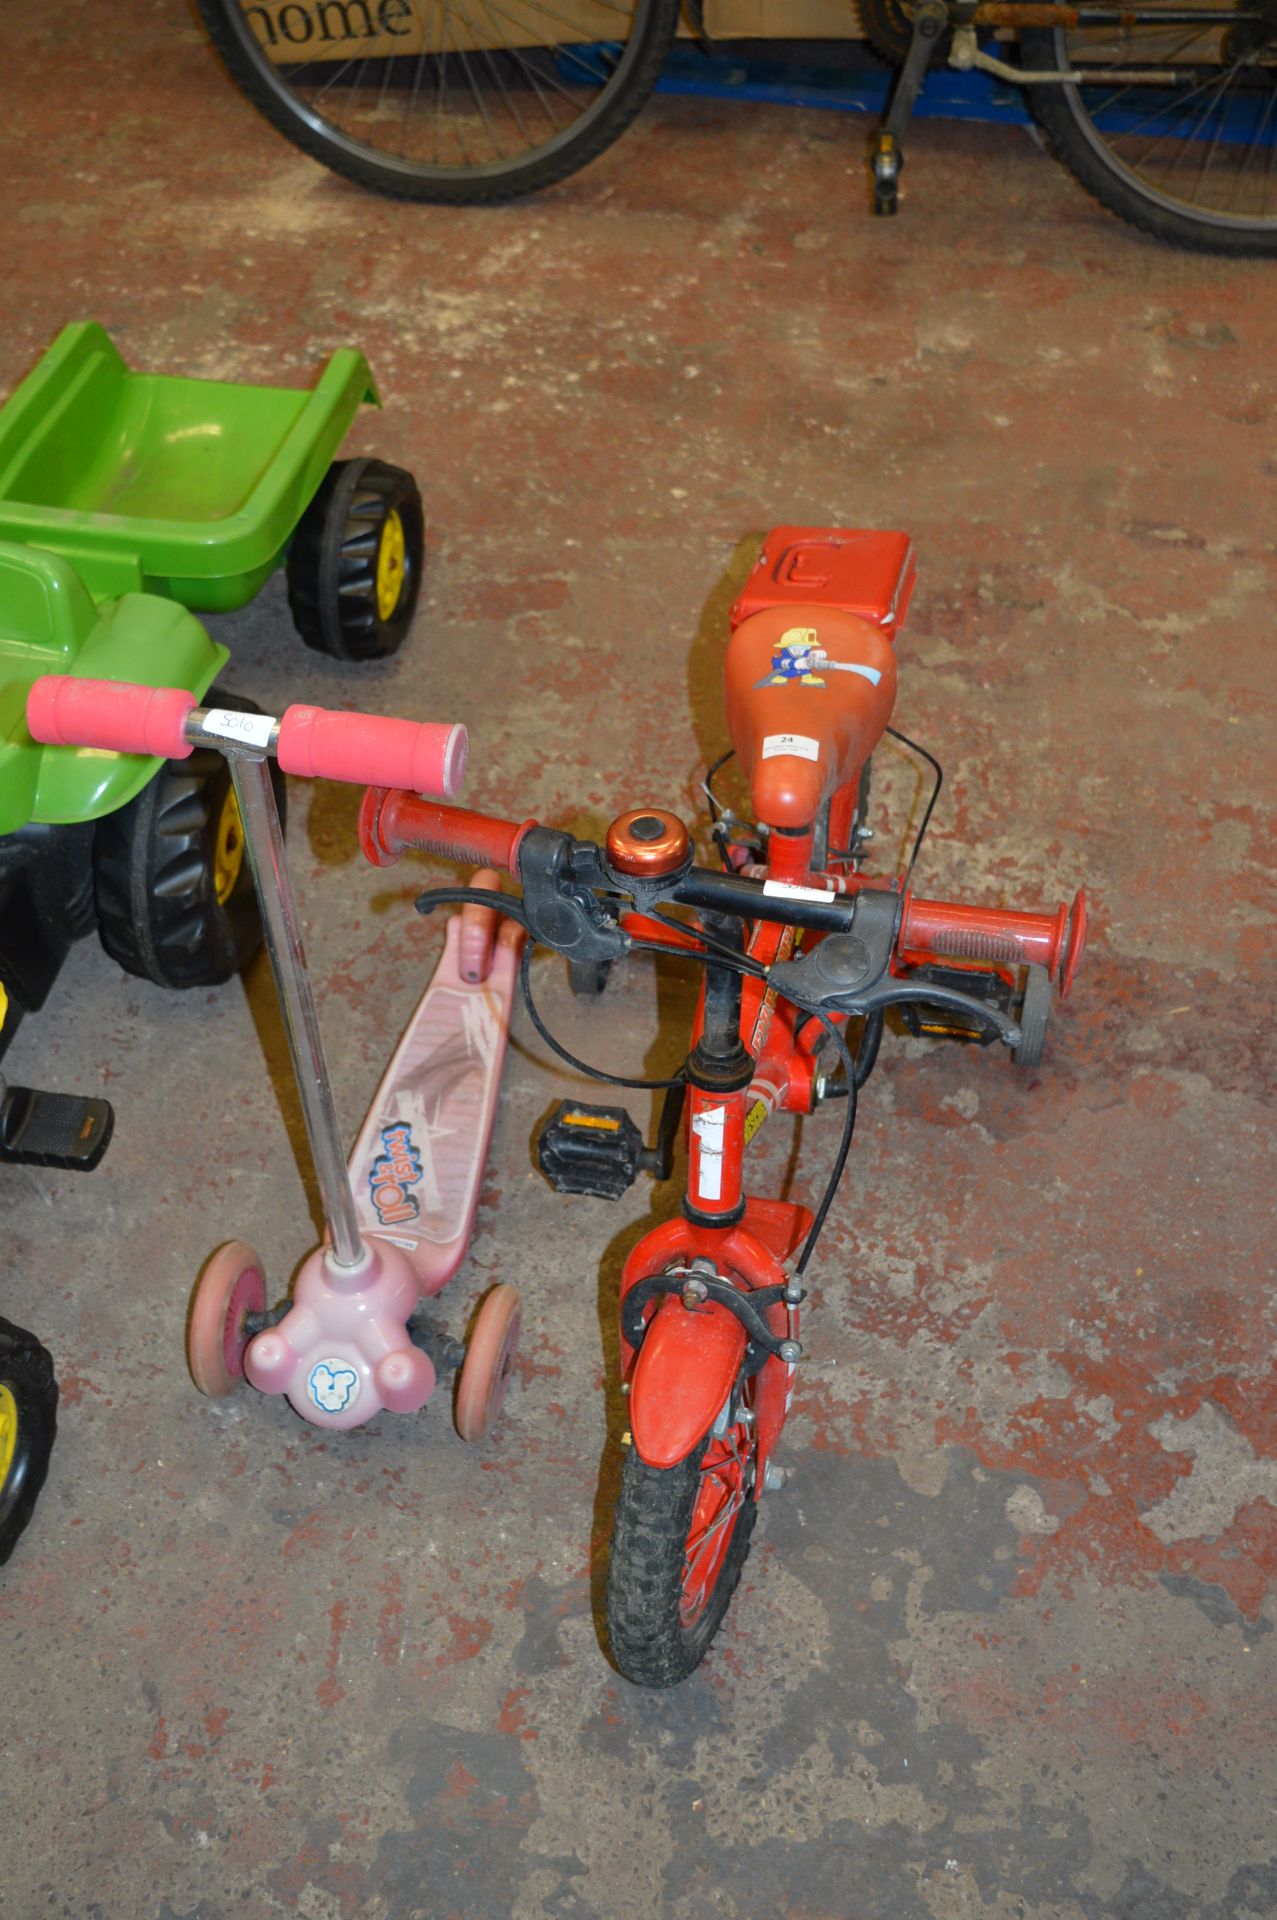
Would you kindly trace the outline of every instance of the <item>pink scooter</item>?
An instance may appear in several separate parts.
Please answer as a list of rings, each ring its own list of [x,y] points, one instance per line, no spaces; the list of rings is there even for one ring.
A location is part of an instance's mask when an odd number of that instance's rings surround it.
[[[464,1440],[481,1440],[499,1412],[517,1344],[521,1316],[516,1288],[502,1283],[486,1294],[467,1347],[443,1336],[419,1316],[420,1299],[437,1294],[460,1266],[470,1237],[495,1110],[517,976],[522,930],[485,907],[469,904],[449,924],[442,958],[380,1085],[346,1166],[267,759],[272,754],[286,772],[452,797],[465,774],[466,729],[292,705],[281,718],[199,707],[190,692],[50,675],[35,681],[28,698],[28,729],[37,741],[184,759],[197,744],[221,750],[230,767],[327,1224],[326,1242],[303,1260],[288,1307],[268,1311],[262,1262],[246,1242],[234,1241],[216,1251],[197,1284],[188,1331],[188,1360],[197,1388],[214,1397],[230,1393],[244,1376],[263,1392],[284,1394],[301,1416],[318,1426],[343,1429],[362,1424],[383,1409],[414,1413],[428,1402],[440,1374],[460,1367],[455,1420]],[[473,884],[496,888],[498,874],[484,869]]]

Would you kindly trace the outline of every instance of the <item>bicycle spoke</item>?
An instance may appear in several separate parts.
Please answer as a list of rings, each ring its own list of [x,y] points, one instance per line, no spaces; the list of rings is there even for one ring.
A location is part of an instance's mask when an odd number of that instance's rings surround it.
[[[1238,167],[1232,195],[1228,204],[1228,211],[1235,209],[1237,192],[1246,169],[1254,156],[1258,147],[1263,142],[1266,146],[1268,158],[1265,175],[1265,191],[1262,208],[1266,209],[1268,203],[1267,182],[1271,175],[1273,156],[1273,142],[1270,134],[1265,142],[1265,134],[1273,120],[1274,110],[1277,106],[1277,87],[1270,94],[1267,106],[1246,153]]]

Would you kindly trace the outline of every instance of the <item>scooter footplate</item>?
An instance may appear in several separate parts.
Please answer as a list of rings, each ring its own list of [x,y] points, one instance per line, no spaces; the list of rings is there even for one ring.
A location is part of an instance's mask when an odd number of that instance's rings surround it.
[[[449,924],[445,952],[379,1088],[348,1163],[360,1226],[402,1247],[417,1265],[425,1294],[437,1291],[461,1262],[475,1216],[482,1173],[494,1120],[517,972],[517,942],[498,940],[487,979],[478,984],[462,981],[456,963],[459,917]]]

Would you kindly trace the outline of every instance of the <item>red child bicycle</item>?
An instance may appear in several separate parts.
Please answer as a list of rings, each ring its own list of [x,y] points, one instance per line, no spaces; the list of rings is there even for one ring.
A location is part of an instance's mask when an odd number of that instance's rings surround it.
[[[680,1215],[647,1232],[625,1262],[620,1289],[621,1362],[631,1424],[612,1536],[606,1616],[613,1660],[629,1680],[656,1688],[682,1680],[705,1655],[740,1578],[762,1494],[781,1480],[772,1462],[793,1393],[804,1277],[849,1155],[859,1092],[874,1065],[890,1007],[915,1031],[1006,1045],[1019,1065],[1038,1065],[1054,993],[1069,991],[1086,941],[1085,895],[1049,914],[924,900],[911,890],[912,867],[939,788],[940,768],[906,874],[871,881],[860,872],[869,758],[889,724],[897,684],[894,645],[916,577],[909,540],[903,535],[786,527],[773,531],[734,611],[725,664],[726,719],[733,750],[750,787],[753,820],[741,822],[711,799],[720,869],[697,865],[687,826],[659,805],[623,812],[600,844],[530,822],[515,824],[384,788],[368,790],[361,814],[361,843],[374,864],[388,864],[409,847],[506,870],[521,881],[521,896],[482,896],[527,927],[521,983],[536,1030],[569,1063],[612,1084],[665,1088],[657,1145],[650,1149],[622,1108],[564,1103],[539,1137],[539,1163],[558,1189],[618,1197],[643,1170],[668,1178],[680,1122],[685,1121],[688,1178]],[[567,955],[576,991],[601,991],[611,964],[633,951],[685,955],[705,971],[685,1067],[669,1081],[628,1081],[575,1060],[546,1029],[530,993],[530,954],[537,943]],[[845,1100],[840,1146],[817,1208],[745,1193],[745,1152],[771,1113],[807,1114],[835,1097]],[[438,887],[420,896],[419,909],[478,899],[469,888]]]

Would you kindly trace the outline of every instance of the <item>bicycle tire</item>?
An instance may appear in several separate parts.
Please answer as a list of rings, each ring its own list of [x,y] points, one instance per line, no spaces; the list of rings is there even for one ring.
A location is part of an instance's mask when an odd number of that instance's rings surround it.
[[[585,166],[619,138],[645,104],[665,62],[679,22],[679,0],[632,0],[632,26],[612,64],[615,41],[579,43],[550,40],[547,21],[565,22],[560,0],[469,0],[484,11],[486,33],[501,31],[491,23],[513,19],[510,6],[541,21],[545,43],[525,39],[520,46],[446,48],[452,0],[397,0],[398,7],[419,10],[411,28],[425,36],[440,21],[444,58],[423,51],[393,59],[364,57],[276,65],[258,40],[240,0],[196,0],[207,32],[229,75],[262,115],[301,150],[347,179],[391,197],[450,204],[480,204],[510,199],[542,189]],[[568,126],[519,153],[477,163],[408,156],[406,122],[399,153],[385,151],[335,124],[335,67],[348,77],[348,93],[385,104],[395,76],[399,90],[412,83],[411,112],[434,110],[434,140],[439,139],[449,60],[456,62],[479,110],[471,119],[472,138],[480,124],[491,134],[494,111],[521,134],[534,109],[553,120],[543,88],[569,96],[569,86],[593,87],[593,97]],[[328,113],[320,112],[307,100],[305,87],[319,85],[327,73]],[[619,17],[631,11],[625,0],[595,0],[596,7]],[[476,88],[473,69],[490,85],[486,103]],[[470,29],[471,17],[461,0],[457,9]],[[377,119],[379,109],[364,109],[364,123]],[[543,59],[550,45],[557,50],[549,66]],[[574,63],[562,79],[563,61]],[[433,90],[422,98],[426,77]],[[457,151],[466,153],[464,132]]]
[[[1249,63],[1245,97],[1229,98],[1230,76],[1243,70],[1240,58],[1228,65],[1226,36],[1220,43],[1219,79],[1203,107],[1200,96],[1212,83],[1191,84],[1202,68],[1184,63],[1185,82],[1182,94],[1149,88],[1141,97],[1151,111],[1133,107],[1134,86],[1049,84],[1028,88],[1029,104],[1054,156],[1093,198],[1121,219],[1161,241],[1184,249],[1241,257],[1277,256],[1277,169],[1267,166],[1271,179],[1257,175],[1250,192],[1261,196],[1254,212],[1236,211],[1243,170],[1262,139],[1266,153],[1277,138],[1277,31],[1268,26],[1262,64]],[[1095,41],[1075,45],[1071,29],[1023,30],[1020,59],[1027,70],[1071,71],[1078,58],[1096,59]],[[1232,199],[1226,207],[1187,202],[1154,176],[1141,173],[1138,141],[1162,123],[1144,157],[1146,167],[1160,150],[1168,180],[1187,153],[1197,166],[1199,188],[1214,166],[1216,192]],[[1159,58],[1153,36],[1166,36],[1173,29],[1151,23],[1147,5],[1130,25],[1111,63],[1124,72],[1139,63],[1139,34],[1144,34],[1144,60]],[[1255,134],[1238,156],[1241,130],[1253,121]],[[1173,59],[1174,41],[1159,55],[1166,70]],[[1175,114],[1192,113],[1177,137]],[[1192,43],[1184,42],[1178,50],[1187,55]]]
[[[694,1615],[689,1618],[687,1557],[709,1454],[722,1452],[721,1444],[708,1436],[687,1457],[665,1469],[647,1464],[632,1446],[626,1452],[613,1528],[607,1587],[607,1628],[609,1648],[618,1671],[634,1684],[660,1689],[686,1679],[702,1660],[723,1621],[742,1574],[758,1511],[751,1475],[755,1469],[757,1444],[754,1429],[738,1429],[747,1469],[730,1529]]]

